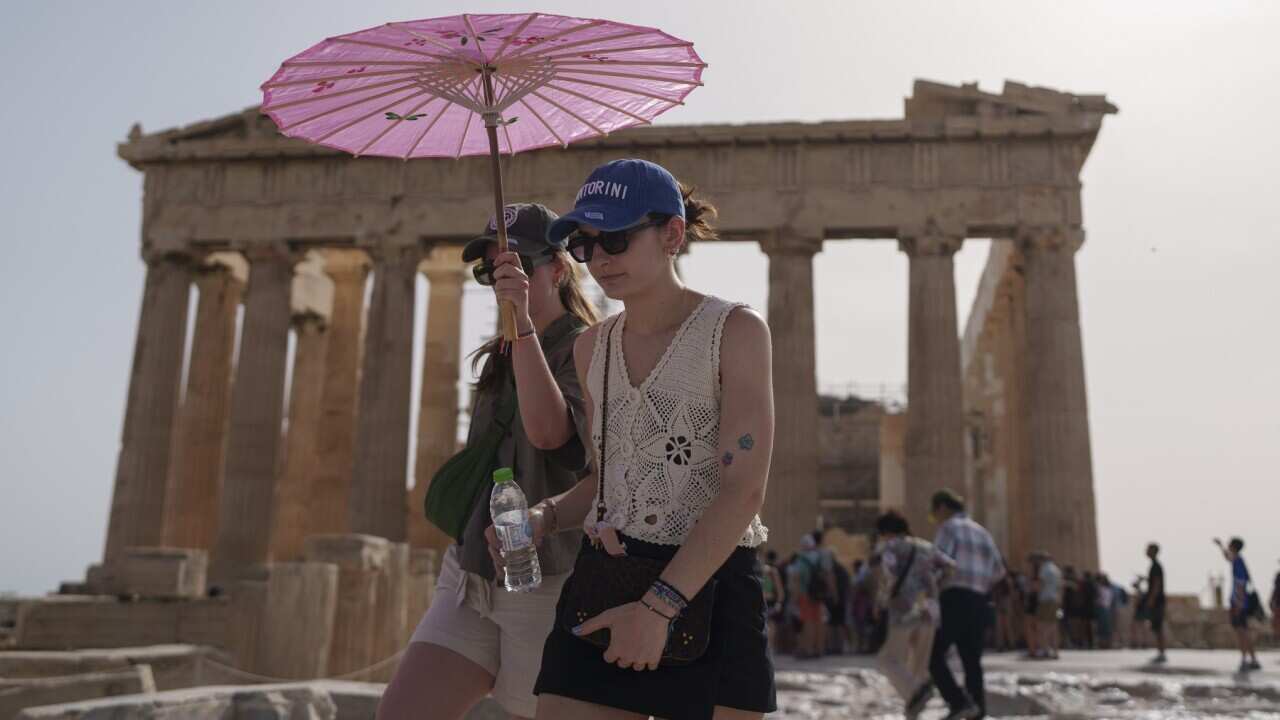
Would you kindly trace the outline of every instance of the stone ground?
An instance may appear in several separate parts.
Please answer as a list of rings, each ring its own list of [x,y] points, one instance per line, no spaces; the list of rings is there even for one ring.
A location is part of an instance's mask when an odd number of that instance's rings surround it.
[[[1235,674],[1239,656],[1233,651],[1179,650],[1171,652],[1168,666],[1149,666],[1150,651],[1065,652],[1058,662],[1029,661],[1012,654],[994,654],[986,659],[989,710],[993,717],[1143,720],[1225,720],[1229,719],[1280,720],[1280,651],[1260,654],[1264,670],[1243,676]],[[131,695],[29,709],[16,716],[21,720],[241,720],[366,720],[372,717],[383,685],[371,683],[315,681],[273,685],[197,687],[145,695]],[[886,682],[873,668],[873,658],[848,656],[801,662],[788,658],[778,658],[779,709],[769,720],[844,720],[848,718],[900,719],[901,705]],[[488,701],[471,714],[468,720],[507,720],[504,715]],[[936,699],[925,713],[926,720],[938,720],[946,710]]]
[[[1250,718],[1254,720],[1280,720],[1280,652],[1259,653],[1263,671],[1238,675],[1239,653],[1223,650],[1177,650],[1169,652],[1170,662],[1162,667],[1147,664],[1154,652],[1145,650],[1110,651],[1066,651],[1058,661],[1032,661],[1011,653],[987,655],[984,663],[987,673],[989,711],[995,717],[1120,718],[1206,720],[1220,718]],[[779,711],[770,719],[807,720],[901,717],[899,703],[885,680],[874,669],[873,657],[843,656],[811,661],[778,658]],[[923,717],[932,720],[945,714],[944,705],[935,698]]]

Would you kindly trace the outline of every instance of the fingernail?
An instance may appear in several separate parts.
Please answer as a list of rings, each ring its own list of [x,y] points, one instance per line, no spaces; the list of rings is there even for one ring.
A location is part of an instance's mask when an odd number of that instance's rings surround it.
[[[574,627],[572,631],[574,635],[580,635],[582,630],[582,625],[581,625]]]

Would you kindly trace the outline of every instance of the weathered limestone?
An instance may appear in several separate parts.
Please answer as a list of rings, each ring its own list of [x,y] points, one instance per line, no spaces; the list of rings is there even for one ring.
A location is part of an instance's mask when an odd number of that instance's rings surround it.
[[[229,627],[229,643],[235,656],[237,669],[267,677],[289,679],[311,679],[325,676],[332,644],[337,605],[339,572],[336,565],[319,562],[288,562],[254,566],[234,588],[232,622]]]
[[[77,648],[109,648],[180,643],[215,646],[226,644],[230,605],[225,598],[175,601],[164,599],[142,599],[131,602],[120,602],[113,596],[70,596],[45,598],[19,605],[14,641],[14,648],[30,650],[65,650]]]
[[[189,300],[190,260],[185,254],[153,253],[146,258],[148,266],[138,329],[103,561],[108,564],[117,559],[126,547],[161,545],[164,526],[165,494],[172,444],[172,429],[178,408]]]
[[[400,541],[406,540],[406,488],[410,418],[410,401],[415,283],[420,250],[411,246],[379,246],[370,250],[375,262],[374,283],[369,309],[358,411],[354,466],[350,499],[350,524],[352,531]]]
[[[327,684],[294,683],[290,684],[224,686],[175,690],[142,696],[132,695],[28,708],[17,715],[15,720],[81,720],[107,718],[122,720],[136,718],[217,718],[221,720],[283,720],[287,719],[330,720],[360,717],[355,715],[339,715],[334,697],[327,691]]]
[[[211,563],[210,582],[224,586],[232,582],[240,571],[269,559],[269,541],[280,449],[290,310],[293,257],[283,245],[254,245],[246,252],[251,268],[247,292],[241,343],[232,398],[225,476],[220,501],[220,523]]]
[[[391,543],[382,538],[365,535],[311,536],[305,542],[305,555],[309,562],[330,563],[338,567],[337,601],[327,671],[329,676],[343,675],[369,667],[383,658],[377,654],[381,646],[378,630],[380,621],[378,616],[380,591],[384,582],[382,578],[390,563]]]
[[[49,678],[30,678],[22,680],[11,680],[0,678],[0,717],[10,718],[25,708],[113,696],[132,695],[156,692],[156,685],[149,666],[142,665],[115,670]]]
[[[195,281],[199,294],[185,397],[182,404],[166,496],[164,544],[168,546],[208,550],[212,548],[217,528],[219,495],[225,460],[237,311],[248,275],[248,265],[238,253],[213,253],[196,270]]]
[[[343,534],[349,530],[348,505],[353,468],[357,403],[363,339],[365,291],[369,265],[368,256],[361,250],[332,249],[324,251],[325,271],[334,282],[332,311],[328,328],[329,341],[326,350],[319,424],[316,441],[316,457],[304,537],[315,534]]]
[[[880,451],[879,488],[880,507],[882,511],[892,509],[902,511],[906,501],[905,455],[906,415],[902,413],[887,413],[882,416],[880,436]]]
[[[126,548],[122,557],[116,564],[116,592],[150,598],[201,598],[206,594],[207,552],[203,550],[180,548]]]
[[[429,283],[421,394],[413,488],[410,496],[407,519],[409,541],[415,547],[446,548],[451,541],[444,533],[423,518],[423,505],[430,481],[434,474],[454,452],[457,443],[461,331],[463,286],[467,273],[458,247],[446,245],[434,249],[420,267]]]
[[[1030,465],[1032,517],[1029,522],[1031,541],[1035,546],[1049,551],[1058,561],[1084,569],[1097,569],[1099,560],[1084,368],[1074,257],[1083,240],[1083,231],[1075,227],[1024,228],[1016,237],[1025,265],[1027,387],[1028,397],[1027,422]]]
[[[957,490],[963,487],[964,464],[961,373],[955,302],[953,256],[964,238],[954,234],[943,234],[933,229],[904,231],[899,245],[909,258],[908,407],[905,443],[905,513],[912,528],[923,533],[928,527],[929,499],[935,491],[947,487]]]
[[[407,628],[410,635],[431,604],[435,585],[438,552],[431,548],[412,548],[410,556],[407,620]]]
[[[139,647],[83,649],[68,651],[28,650],[0,651],[0,677],[9,680],[64,677],[125,670],[137,666],[146,666],[150,668],[157,690],[165,690],[209,684],[230,679],[218,673],[217,665],[233,665],[233,659],[225,652],[214,647],[178,644],[166,644]]]
[[[374,654],[377,660],[393,656],[405,647],[419,617],[409,618],[410,594],[412,588],[411,563],[411,549],[408,543],[391,543],[388,548],[387,563],[379,578],[376,639]],[[362,679],[384,681],[389,681],[399,663],[393,662],[381,666]]]
[[[326,355],[329,342],[327,327],[333,299],[333,281],[324,274],[320,253],[311,252],[307,260],[296,267],[291,300],[295,347],[283,471],[276,489],[275,516],[271,524],[271,557],[277,560],[292,560],[300,557],[308,528],[312,493],[312,480],[316,471],[316,445],[321,419],[321,405]]]
[[[779,230],[760,244],[769,259],[768,317],[772,336],[775,415],[775,436],[769,486],[761,518],[770,530],[769,546],[784,555],[797,548],[801,536],[817,527],[819,511],[818,498],[818,401],[816,378],[813,279],[813,256],[823,248],[820,235],[799,236]]]

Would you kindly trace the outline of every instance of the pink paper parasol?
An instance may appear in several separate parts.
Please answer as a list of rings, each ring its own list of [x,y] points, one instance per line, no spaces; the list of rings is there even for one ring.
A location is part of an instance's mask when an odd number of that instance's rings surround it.
[[[605,21],[534,13],[520,14],[463,15],[387,24],[327,39],[285,61],[264,85],[262,109],[284,134],[354,154],[408,158],[492,155],[496,218],[504,214],[499,155],[572,142],[648,122],[680,103],[700,82],[704,64],[689,43],[652,28]],[[502,330],[509,341],[515,337],[512,312],[505,307]],[[500,249],[507,247],[504,223],[497,223]]]

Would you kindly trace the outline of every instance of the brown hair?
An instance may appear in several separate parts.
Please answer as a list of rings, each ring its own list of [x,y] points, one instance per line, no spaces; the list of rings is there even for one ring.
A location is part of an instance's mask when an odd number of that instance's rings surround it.
[[[567,312],[577,318],[585,325],[590,326],[599,322],[600,316],[593,303],[587,298],[583,288],[581,270],[564,250],[556,250],[556,261],[567,269],[559,287],[559,297]],[[510,359],[499,351],[503,337],[499,334],[486,342],[471,354],[472,373],[480,375],[474,386],[476,393],[487,392],[499,387],[505,380],[510,368]]]
[[[717,216],[718,212],[714,205],[702,197],[695,195],[697,188],[679,182],[679,187],[684,203],[686,228],[685,237],[685,243],[718,240],[718,234],[709,221]]]

